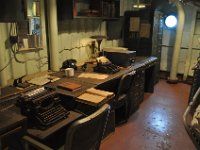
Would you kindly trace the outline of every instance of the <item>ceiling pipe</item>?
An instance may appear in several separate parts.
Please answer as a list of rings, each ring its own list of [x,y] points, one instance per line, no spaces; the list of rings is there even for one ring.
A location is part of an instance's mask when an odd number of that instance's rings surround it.
[[[178,24],[176,30],[176,36],[174,48],[173,52],[171,68],[170,73],[170,77],[169,75],[168,82],[171,83],[177,83],[178,81],[177,75],[178,63],[180,50],[181,46],[183,31],[184,28],[185,14],[182,3],[178,0],[170,0],[170,2],[174,3],[176,5],[178,13]]]
[[[58,43],[58,34],[57,17],[57,5],[56,0],[48,0],[47,5],[48,5],[47,10],[49,15],[48,16],[48,21],[49,27],[48,25],[49,31],[49,41],[50,57],[50,61],[51,59],[50,65],[50,69],[53,71],[59,71],[59,60]]]

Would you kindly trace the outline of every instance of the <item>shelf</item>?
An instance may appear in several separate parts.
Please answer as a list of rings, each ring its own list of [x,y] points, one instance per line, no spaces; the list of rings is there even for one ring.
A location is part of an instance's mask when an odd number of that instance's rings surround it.
[[[29,19],[34,18],[36,18],[40,19],[40,16],[32,16],[30,17],[29,18]]]
[[[18,53],[36,51],[44,49],[42,48],[43,44],[41,40],[41,38],[43,34],[41,30],[41,25],[40,10],[41,6],[40,5],[40,0],[28,0],[26,1],[27,9],[27,20],[23,22],[17,22],[17,35],[9,38],[13,41],[12,44],[17,44],[18,46]]]
[[[196,17],[197,20],[200,20],[200,12],[198,10]]]
[[[100,17],[86,16],[75,16],[72,18],[77,19],[96,19],[109,20],[117,20],[121,18],[106,17]]]
[[[44,50],[44,47],[37,47],[35,48],[20,48],[17,52],[17,53],[21,53],[32,52],[43,50]]]
[[[61,21],[70,19],[81,18],[87,19],[86,18],[96,19],[111,20],[115,20],[119,18],[120,18],[120,0],[94,0],[90,1],[86,0],[75,0],[71,1],[67,0],[57,0],[58,20]]]

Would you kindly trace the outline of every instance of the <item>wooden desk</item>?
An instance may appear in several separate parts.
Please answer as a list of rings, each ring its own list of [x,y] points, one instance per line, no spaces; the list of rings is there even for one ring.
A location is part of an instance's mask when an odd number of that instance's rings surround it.
[[[75,77],[71,78],[65,78],[64,75],[64,71],[63,73],[61,72],[57,73],[59,74],[58,77],[62,77],[63,78],[55,82],[44,85],[47,87],[55,88],[58,93],[69,96],[75,98],[82,94],[85,90],[89,88],[98,86],[98,85],[110,82],[112,80],[119,78],[124,74],[134,70],[136,70],[136,75],[138,71],[139,73],[141,68],[144,70],[149,68],[153,66],[155,64],[151,63],[154,62],[158,59],[156,57],[152,57],[144,58],[145,57],[136,59],[136,62],[129,68],[120,70],[120,71],[114,74],[109,74],[109,77],[105,79],[101,80],[94,79],[90,78],[78,78],[78,74],[79,76],[82,71],[75,71]],[[37,137],[41,139],[44,139],[51,135],[55,132],[62,128],[63,128],[68,125],[72,122],[79,118],[81,115],[81,114],[73,112],[72,112],[68,118],[62,121],[48,129],[44,131],[33,129],[28,129],[28,133],[35,137]],[[73,92],[71,92],[66,90],[58,89],[57,86],[60,82],[64,82],[67,81],[77,83],[82,85],[82,86],[81,90]],[[152,81],[151,82],[150,89],[152,89],[154,85],[153,83],[152,85],[153,80],[152,79],[148,79]],[[5,127],[1,126],[0,125],[0,129],[2,129],[6,128],[7,125],[3,126]],[[90,68],[86,71],[91,72],[92,72],[92,68]],[[152,73],[152,71],[148,72],[151,73]],[[133,93],[137,93],[135,92],[133,91]],[[18,90],[17,93],[19,92]]]
[[[1,88],[0,103],[0,105],[2,101],[3,103],[3,101],[12,97],[14,97],[18,96],[19,93],[23,91],[21,90],[20,90],[15,87],[11,86],[6,86],[8,87]]]
[[[78,77],[81,73],[85,73],[83,71],[79,70],[75,71],[75,76],[71,78],[66,78],[64,72],[59,72],[52,74],[54,75],[63,78],[57,81],[46,85],[48,87],[55,88],[58,93],[69,96],[75,98],[79,96],[83,93],[89,88],[93,87],[97,87],[101,89],[108,90],[106,89],[111,82],[112,81],[116,79],[119,79],[123,74],[128,73],[132,71],[136,71],[136,75],[135,75],[137,79],[134,81],[135,85],[133,83],[133,87],[132,94],[133,92],[133,97],[137,97],[135,101],[135,102],[139,104],[143,99],[143,95],[144,91],[147,92],[153,92],[154,86],[154,68],[156,61],[157,63],[157,58],[155,57],[136,57],[136,60],[132,67],[131,65],[130,67],[121,69],[119,72],[112,74],[108,74],[107,73],[108,77],[104,79],[100,79],[88,78]],[[83,87],[79,90],[73,92],[57,88],[57,85],[62,82],[67,82],[65,81],[81,84],[82,86]],[[89,63],[87,68],[86,73],[96,73],[94,72],[93,71],[93,66],[95,65],[90,64]],[[135,105],[137,104],[132,104]]]
[[[52,83],[47,85],[48,86],[56,87],[57,83],[64,81],[69,81],[76,83],[84,83],[86,84],[84,90],[83,88],[83,92],[87,85],[88,86],[94,87],[96,86],[110,81],[121,77],[123,74],[128,73],[134,70],[137,70],[141,68],[146,69],[154,65],[154,64],[157,60],[157,58],[155,57],[137,57],[135,62],[132,67],[131,65],[130,67],[121,69],[119,72],[112,74],[106,74],[109,76],[105,79],[101,79],[87,78],[78,77],[81,73],[85,73],[84,72],[79,70],[75,71],[75,76],[71,78],[66,78],[64,72],[60,72],[53,74],[56,76],[63,78],[57,82]],[[93,71],[93,67],[96,65],[88,64],[88,66],[86,72],[87,73],[96,73],[94,72]],[[72,93],[74,94],[68,93],[71,96],[75,95],[79,95],[76,93]],[[101,74],[100,72],[99,74]],[[77,96],[73,96],[75,97]]]
[[[20,145],[20,141],[15,139],[20,139],[26,132],[26,122],[27,118],[25,116],[21,115],[19,108],[18,108],[15,106],[13,106],[13,107],[6,110],[2,112],[0,112],[0,149],[22,149]]]
[[[78,119],[82,116],[82,114],[72,111],[70,111],[70,113],[66,119],[64,119],[61,121],[57,123],[45,130],[33,129],[31,129],[31,128],[27,130],[27,131],[29,135],[34,137],[35,138],[42,140],[44,140],[50,136],[52,135],[59,130],[61,130],[63,128],[68,126],[73,122]]]

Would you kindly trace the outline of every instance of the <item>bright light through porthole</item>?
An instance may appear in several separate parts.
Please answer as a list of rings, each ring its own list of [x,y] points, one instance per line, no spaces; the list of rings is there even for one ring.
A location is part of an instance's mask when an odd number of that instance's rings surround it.
[[[171,15],[167,16],[165,20],[165,24],[168,28],[172,28],[176,27],[177,23],[177,19],[174,15]]]

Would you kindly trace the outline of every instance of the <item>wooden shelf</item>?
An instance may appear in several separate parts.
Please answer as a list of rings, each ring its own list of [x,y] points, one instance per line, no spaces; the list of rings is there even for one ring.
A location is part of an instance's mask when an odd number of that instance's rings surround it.
[[[42,47],[37,47],[35,48],[20,48],[17,52],[17,53],[21,53],[32,52],[43,50],[45,49]]]
[[[72,18],[77,19],[96,19],[109,20],[117,20],[120,18],[108,17],[99,17],[85,16],[75,16]]]
[[[79,18],[84,18],[99,19],[110,20],[114,19],[118,19],[120,15],[120,0],[91,0],[93,1],[85,0],[71,0],[73,1],[65,0],[58,0],[57,3],[58,16],[58,20],[62,21],[63,20]]]

